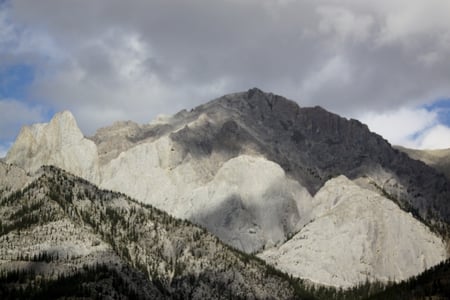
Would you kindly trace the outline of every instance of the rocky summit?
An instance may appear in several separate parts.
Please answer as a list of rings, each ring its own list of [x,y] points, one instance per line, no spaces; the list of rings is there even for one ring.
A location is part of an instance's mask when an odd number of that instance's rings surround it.
[[[28,176],[14,185],[15,189],[36,177],[42,165],[52,165],[79,176],[104,189],[122,193],[164,211],[177,218],[186,219],[205,228],[225,243],[241,251],[254,254],[273,266],[295,277],[306,279],[310,282],[341,287],[351,287],[368,280],[385,282],[402,280],[415,275],[447,258],[446,242],[450,217],[450,183],[443,174],[395,149],[385,140],[357,120],[348,120],[318,107],[300,107],[294,102],[277,95],[253,89],[245,92],[226,95],[188,111],[184,110],[172,116],[161,116],[149,123],[140,125],[130,121],[116,123],[109,127],[101,128],[93,137],[83,137],[71,112],[58,113],[48,124],[39,124],[23,128],[4,161]]]

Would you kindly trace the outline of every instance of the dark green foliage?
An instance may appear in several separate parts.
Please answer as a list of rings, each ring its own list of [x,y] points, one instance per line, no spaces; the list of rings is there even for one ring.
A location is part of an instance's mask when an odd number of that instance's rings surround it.
[[[37,277],[34,271],[28,271],[18,270],[0,273],[0,299],[58,299],[66,297],[82,298],[87,299],[103,299],[109,297],[113,299],[143,299],[138,292],[130,289],[128,284],[122,279],[115,269],[111,269],[106,265],[102,264],[93,266],[86,266],[74,273],[66,275],[62,274],[54,279]]]
[[[450,259],[449,259],[427,270],[421,274],[399,283],[391,283],[385,284],[377,282],[367,282],[363,284],[346,290],[329,287],[322,287],[310,288],[308,291],[318,299],[355,300],[353,299],[384,300],[401,300],[406,299],[410,300],[419,299],[432,299],[437,300],[446,299],[450,299]]]
[[[45,212],[41,210],[43,202],[35,198],[29,194],[29,191],[36,189],[40,189],[42,183],[40,180],[36,180],[23,189],[14,192],[0,200],[0,206],[14,208],[14,212],[8,216],[9,222],[4,221],[0,222],[0,236],[15,230],[18,231],[31,227],[37,224],[42,224],[54,220],[55,216],[52,212]]]
[[[19,190],[12,193],[8,196],[4,198],[1,199],[0,205],[7,205],[15,202],[22,197],[23,193],[21,190]]]
[[[100,189],[85,181],[53,167],[45,167],[40,171],[44,174],[33,183],[38,188],[27,193],[30,189],[26,188],[11,201],[11,214],[20,219],[29,216],[42,216],[46,214],[54,216],[56,220],[67,218],[78,226],[88,227],[102,240],[109,244],[114,252],[121,258],[121,262],[140,274],[150,283],[141,283],[152,286],[164,295],[174,299],[184,299],[198,287],[200,294],[206,287],[208,291],[206,295],[225,295],[237,300],[243,295],[249,295],[256,286],[235,286],[237,292],[231,288],[232,282],[229,274],[237,272],[243,277],[247,268],[261,270],[262,277],[254,282],[261,287],[267,279],[280,283],[279,290],[288,295],[294,288],[294,283],[289,281],[290,277],[274,269],[255,257],[235,250],[230,251],[215,237],[209,234],[204,228],[200,228],[185,220],[176,219],[164,212],[149,205],[143,205],[123,194]],[[59,264],[59,258],[44,252],[16,259],[23,262]],[[201,271],[193,276],[192,265],[196,264],[195,259],[199,259],[205,262],[194,268]],[[44,224],[51,219],[36,218],[36,224]],[[13,223],[7,214],[6,222],[2,220],[1,227]],[[20,293],[23,287],[14,284],[13,292]],[[173,245],[172,254],[167,255],[166,245]],[[307,293],[297,282],[294,289]],[[213,264],[214,259],[222,265],[219,269]],[[35,279],[30,274],[28,282],[32,285]],[[41,280],[50,280],[47,273]],[[17,225],[8,229],[10,231],[18,229]],[[302,299],[313,299],[302,295]],[[211,253],[208,247],[216,250]],[[45,288],[40,293],[45,294]],[[65,256],[60,260],[66,260]],[[81,278],[81,282],[86,280]]]
[[[34,255],[30,258],[31,261],[36,262],[46,262],[48,263],[55,260],[58,260],[58,258],[57,254],[54,254],[44,251]]]
[[[388,299],[445,299],[450,299],[450,260],[447,260],[433,267],[419,275],[411,278],[400,283],[392,285],[383,292],[372,296],[368,299]]]
[[[100,189],[79,178],[69,175],[54,167],[47,167],[42,177],[20,192],[14,193],[0,201],[2,206],[14,208],[8,217],[0,221],[0,234],[16,231],[60,218],[70,217],[71,222],[88,227],[104,241],[108,243],[126,266],[141,274],[148,284],[164,297],[175,299],[186,299],[203,286],[208,286],[212,292],[224,299],[238,299],[242,297],[231,289],[232,279],[219,275],[237,272],[243,272],[247,269],[255,268],[262,273],[257,283],[262,284],[268,279],[281,283],[293,290],[296,299],[369,299],[407,299],[427,295],[439,295],[448,293],[449,280],[450,276],[435,278],[428,275],[448,269],[448,263],[408,282],[388,287],[380,283],[365,283],[347,290],[311,285],[303,280],[295,278],[284,273],[253,255],[245,253],[223,244],[204,229],[184,220],[175,219],[166,213],[148,205],[142,205],[123,194]],[[138,297],[117,269],[100,265],[88,267],[76,272],[70,272],[55,278],[34,274],[32,270],[4,272],[0,274],[0,299],[48,299],[66,297],[82,297],[94,300],[98,295],[134,299]],[[27,257],[19,256],[17,260],[33,263],[58,263],[60,258],[55,254],[44,251]],[[211,265],[211,261],[205,260],[203,265],[196,265],[202,271],[194,276],[190,270],[190,263],[200,260],[209,255],[222,264],[220,270]],[[167,257],[161,245],[165,243],[162,237],[174,245],[175,253]],[[181,259],[186,244],[190,247],[191,262]],[[39,200],[28,193],[30,186],[37,187],[41,194]],[[213,254],[204,252],[208,245],[220,249]],[[166,276],[168,272],[173,272],[173,277]],[[180,247],[176,246],[179,241],[183,241]],[[117,201],[125,205],[116,205]],[[161,274],[161,265],[165,268]]]
[[[23,217],[39,209],[40,206],[42,206],[42,202],[39,201],[39,202],[32,203],[28,205],[28,204],[25,203],[21,208],[11,215],[11,218],[14,219],[18,219]]]

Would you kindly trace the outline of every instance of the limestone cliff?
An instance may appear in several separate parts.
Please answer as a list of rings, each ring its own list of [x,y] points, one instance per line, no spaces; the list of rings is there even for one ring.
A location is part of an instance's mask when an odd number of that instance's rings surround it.
[[[29,127],[23,127],[15,142],[5,158],[8,163],[14,164],[30,172],[34,172],[43,165],[55,165],[75,174],[83,177],[94,182],[98,182],[98,157],[96,144],[85,138],[78,127],[75,119],[70,112],[65,111],[55,115],[51,121],[47,124],[36,124]]]

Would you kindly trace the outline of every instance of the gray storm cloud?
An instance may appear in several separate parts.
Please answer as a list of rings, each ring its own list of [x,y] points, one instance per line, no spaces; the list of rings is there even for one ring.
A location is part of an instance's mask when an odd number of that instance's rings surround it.
[[[34,39],[34,47],[41,52],[24,51],[20,55],[30,60],[38,71],[30,93],[56,109],[72,109],[85,132],[92,133],[94,129],[118,119],[131,119],[142,122],[150,121],[157,113],[173,113],[182,108],[188,108],[226,93],[243,90],[256,86],[262,89],[283,95],[298,102],[303,106],[318,105],[347,116],[357,116],[367,112],[383,112],[407,106],[415,106],[450,96],[450,17],[450,1],[335,1],[331,0],[275,1],[263,0],[231,1],[149,1],[135,0],[129,1],[107,0],[90,1],[14,0],[7,7],[10,22],[22,30],[15,38],[22,41],[32,35]]]

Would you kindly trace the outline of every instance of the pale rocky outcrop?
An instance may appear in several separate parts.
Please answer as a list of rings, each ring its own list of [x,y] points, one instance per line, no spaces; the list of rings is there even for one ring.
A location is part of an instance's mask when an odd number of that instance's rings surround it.
[[[26,171],[14,165],[4,163],[0,161],[0,198],[8,195],[13,192],[22,188],[33,179],[29,176]]]
[[[447,254],[443,241],[409,213],[404,212],[396,204],[374,192],[361,188],[342,175],[327,182],[314,198],[314,219],[282,246],[265,251],[259,256],[280,269],[298,277],[307,278],[314,282],[343,287],[349,287],[361,282],[379,280],[384,282],[391,280],[399,281],[413,276],[445,259]]]
[[[17,165],[29,172],[34,172],[39,169],[42,165],[54,165],[62,168],[72,173],[85,178],[94,182],[98,182],[98,157],[96,145],[91,141],[85,138],[78,127],[74,117],[70,112],[65,111],[55,115],[49,123],[23,127],[14,144],[6,156],[6,162]]]
[[[306,189],[297,182],[288,178],[280,166],[261,157],[242,155],[227,161],[219,170],[213,180],[204,186],[194,190],[187,199],[188,208],[187,213],[189,218],[203,225],[229,244],[247,252],[252,252],[281,243],[292,233],[298,231],[306,223],[310,221],[312,198]]]
[[[164,137],[154,142],[138,145],[113,160],[102,169],[101,184],[103,188],[121,191],[145,203],[151,204],[177,217],[191,220],[204,226],[228,243],[247,252],[259,251],[266,246],[283,242],[290,233],[299,230],[309,217],[310,195],[303,187],[294,180],[288,179],[280,166],[261,157],[255,157],[244,155],[225,161],[214,176],[214,168],[188,154],[183,154],[169,138]],[[219,164],[225,159],[218,154],[210,158],[209,165]]]

